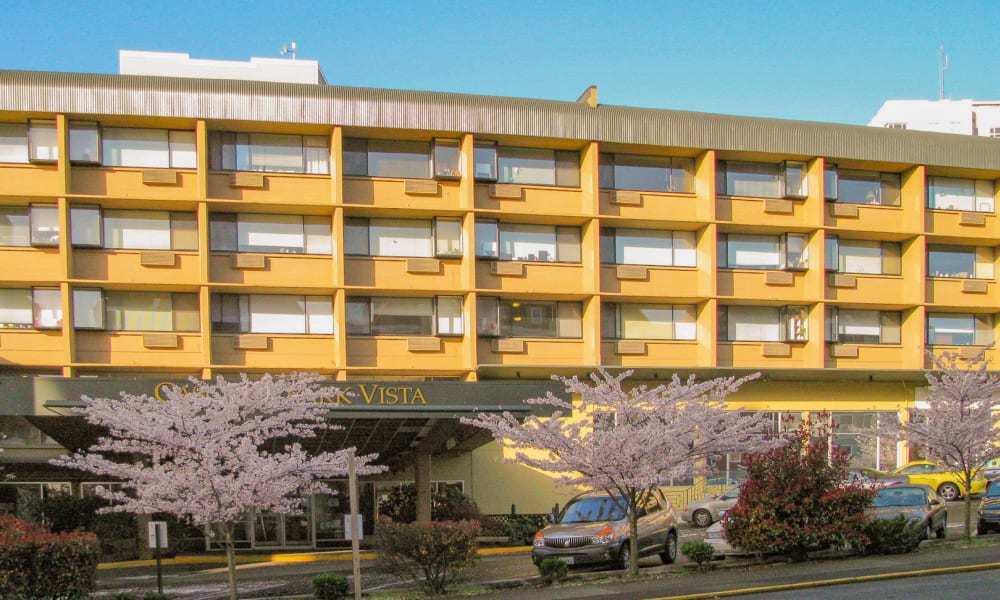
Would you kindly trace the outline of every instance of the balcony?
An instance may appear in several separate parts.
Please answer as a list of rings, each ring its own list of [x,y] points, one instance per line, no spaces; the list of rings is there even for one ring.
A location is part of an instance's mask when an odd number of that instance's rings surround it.
[[[0,366],[7,365],[15,365],[27,367],[61,367],[66,365],[67,347],[66,341],[59,330],[11,329],[0,329]]]
[[[475,208],[486,211],[497,211],[506,214],[591,216],[593,211],[590,206],[585,206],[583,192],[578,188],[567,188],[497,183],[499,184],[479,184],[475,186]]]
[[[558,263],[519,261],[480,261],[476,265],[476,288],[483,290],[517,293],[579,293],[586,290],[583,279],[583,265],[578,263]]]
[[[438,291],[443,290],[458,290],[463,287],[461,279],[461,261],[456,259],[416,258],[374,257],[348,257],[345,261],[345,285],[352,287],[364,287],[385,289]]]
[[[915,286],[904,286],[904,279],[897,275],[879,275],[836,273],[829,273],[826,277],[826,284],[825,296],[826,300],[848,303],[893,304],[917,304],[921,303],[921,298],[905,298],[907,290],[916,290]]]
[[[343,187],[343,201],[345,205],[356,206],[366,206],[380,208],[430,210],[439,211],[455,211],[461,209],[460,182],[423,179],[371,178],[345,177]]]
[[[803,343],[764,342],[719,342],[717,346],[717,364],[721,367],[754,368],[803,368],[820,366],[807,364],[807,354]]]
[[[658,340],[616,340],[601,342],[601,364],[605,366],[640,367],[697,367],[698,349],[697,342],[693,341]]]
[[[994,212],[976,212],[945,210],[934,210],[928,209],[925,214],[925,231],[929,234],[959,238],[986,239],[994,240],[1000,236],[1000,222]]]
[[[161,285],[197,285],[201,277],[197,252],[190,251],[132,250],[99,250],[81,249],[73,252],[73,263],[72,278],[95,281]]]
[[[74,363],[80,365],[112,365],[124,367],[167,368],[182,370],[191,370],[200,368],[203,364],[201,337],[199,333],[142,332],[76,331]]]
[[[330,176],[324,175],[313,175],[278,173],[240,172],[210,172],[208,176],[208,199],[215,199],[241,201],[248,203],[275,206],[285,205],[289,206],[308,205],[329,206],[332,202],[332,189]]]
[[[479,338],[478,343],[478,360],[481,365],[563,366],[578,366],[584,364],[585,343],[580,339],[522,338]]]
[[[620,190],[601,190],[599,200],[599,215],[649,221],[692,222],[702,220],[698,214],[698,204],[700,200],[692,194],[674,194],[655,192],[644,192]]]
[[[212,335],[212,364],[225,367],[235,366],[248,369],[263,370],[329,371],[337,367],[335,338],[331,335],[252,334],[234,335]]]
[[[326,289],[333,286],[334,264],[332,257],[325,255],[244,253],[212,253],[209,259],[210,282],[215,283],[236,284],[249,286],[302,288],[313,287]]]
[[[456,371],[465,370],[472,367],[463,363],[463,337],[403,336],[380,336],[376,337],[347,337],[347,367],[352,368],[366,368],[399,371]]]
[[[947,352],[957,354],[960,360],[960,364],[973,359],[983,350],[983,346],[970,346],[928,345],[927,350],[939,357]],[[994,348],[985,352],[985,360],[993,364],[997,358],[998,350]],[[925,354],[924,365],[924,369],[934,369],[935,367],[930,357]]]
[[[601,292],[619,294],[624,296],[683,297],[700,297],[708,295],[700,290],[698,285],[699,279],[698,271],[693,268],[681,268],[635,265],[601,265]]]
[[[780,227],[789,230],[810,224],[806,218],[806,210],[802,200],[751,198],[728,196],[716,198],[716,219],[722,222],[738,223],[742,225],[751,225],[775,227]]]
[[[898,345],[880,344],[828,344],[825,364],[825,368],[834,368],[872,370],[890,369],[894,370],[912,368],[911,362],[915,350]]]
[[[64,278],[64,272],[63,261],[57,248],[53,247],[40,248],[18,247],[0,247],[0,263],[3,267],[0,271],[0,280],[14,282],[58,282]]]
[[[845,203],[826,203],[824,215],[825,227],[853,231],[876,232],[880,233],[906,231],[904,223],[905,212],[902,207]]]
[[[977,308],[997,306],[1000,296],[996,282],[992,279],[946,278],[939,277],[926,279],[926,303],[938,306]]]
[[[766,271],[748,270],[719,270],[717,274],[717,294],[721,297],[748,298],[763,299],[800,303],[809,301],[806,295],[805,284],[805,271],[780,271],[770,270]]]
[[[109,197],[130,199],[134,198],[164,200],[194,200],[198,198],[198,174],[195,170],[119,168],[103,167],[72,167],[70,190],[73,195]]]

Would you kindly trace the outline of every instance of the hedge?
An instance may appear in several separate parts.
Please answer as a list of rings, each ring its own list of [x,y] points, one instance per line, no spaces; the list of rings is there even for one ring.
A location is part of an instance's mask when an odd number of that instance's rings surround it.
[[[97,566],[100,554],[98,539],[94,534],[77,532],[51,533],[46,527],[23,521],[11,515],[2,515],[0,519],[0,598],[7,600],[73,600],[86,598],[95,587]]]

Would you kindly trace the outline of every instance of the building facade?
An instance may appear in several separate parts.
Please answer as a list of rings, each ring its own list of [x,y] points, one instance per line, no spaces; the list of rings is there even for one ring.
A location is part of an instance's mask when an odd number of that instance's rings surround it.
[[[888,468],[909,458],[905,447],[860,443],[847,426],[876,427],[882,416],[918,406],[929,351],[974,354],[996,337],[1000,292],[996,279],[1000,141],[965,136],[600,105],[592,88],[574,102],[218,79],[0,71],[0,404],[7,446],[0,459],[16,479],[5,486],[7,508],[50,487],[87,491],[78,474],[53,472],[44,460],[90,439],[80,420],[66,412],[80,397],[128,389],[154,394],[158,382],[306,369],[358,393],[339,443],[381,453],[394,471],[366,485],[369,517],[380,489],[400,481],[461,486],[488,513],[543,513],[568,495],[542,474],[502,462],[499,448],[455,420],[477,410],[503,410],[552,388],[551,374],[583,375],[598,367],[635,370],[634,381],[656,384],[678,373],[706,377],[762,371],[763,376],[730,399],[735,407],[773,412],[776,428],[821,411],[841,427],[838,444],[851,447],[858,465]],[[247,545],[310,545],[337,538],[337,503],[312,503],[308,519],[248,525]],[[718,465],[719,482],[737,477],[736,462]],[[681,491],[693,482],[663,482]]]
[[[995,101],[957,100],[944,99],[940,100],[887,100],[868,124],[871,126],[982,136],[1000,138],[1000,102]]]

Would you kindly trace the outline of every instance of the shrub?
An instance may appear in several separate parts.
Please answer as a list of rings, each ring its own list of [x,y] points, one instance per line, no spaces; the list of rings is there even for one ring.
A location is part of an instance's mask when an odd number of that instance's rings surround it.
[[[481,521],[482,516],[475,502],[467,495],[453,486],[443,486],[439,492],[432,495],[432,520],[439,521],[455,521],[470,520]],[[411,523],[416,520],[416,487],[412,484],[404,484],[392,488],[379,502],[379,514],[389,518],[396,522]]]
[[[710,565],[715,555],[714,548],[709,544],[700,540],[688,541],[683,544],[680,549],[682,554],[691,562],[697,564],[700,570],[707,565]]]
[[[547,586],[551,585],[555,582],[560,582],[566,579],[569,567],[565,561],[555,558],[550,557],[542,560],[538,566],[539,573],[542,580],[543,584]]]
[[[474,565],[478,559],[478,546],[476,540],[480,532],[479,523],[472,521],[416,523],[409,524],[380,521],[375,547],[378,558],[383,567],[392,571],[405,573],[415,579],[422,579],[424,590],[433,595],[441,594],[465,569]]]
[[[540,528],[536,520],[531,517],[522,515],[520,516],[513,516],[508,520],[507,529],[508,542],[512,545],[523,546],[532,544],[535,535]]]
[[[24,522],[11,515],[0,516],[0,597],[12,600],[70,600],[87,598],[96,581],[96,571],[99,555],[97,538],[93,534],[77,532],[67,533],[51,533],[45,526]]]
[[[349,590],[349,586],[347,578],[343,574],[337,573],[322,573],[313,576],[312,581],[313,592],[316,600],[339,600],[347,597]]]
[[[921,534],[921,528],[902,514],[892,519],[876,519],[865,525],[864,532],[867,538],[867,544],[863,547],[863,551],[870,554],[898,554],[911,552],[918,546]]]

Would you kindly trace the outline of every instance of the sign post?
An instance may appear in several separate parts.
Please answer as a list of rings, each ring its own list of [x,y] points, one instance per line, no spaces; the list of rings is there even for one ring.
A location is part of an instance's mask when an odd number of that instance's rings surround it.
[[[156,562],[157,584],[158,593],[162,596],[163,592],[162,567],[161,558],[161,550],[168,547],[167,526],[167,522],[163,521],[150,521],[148,524],[148,547],[154,550]]]

